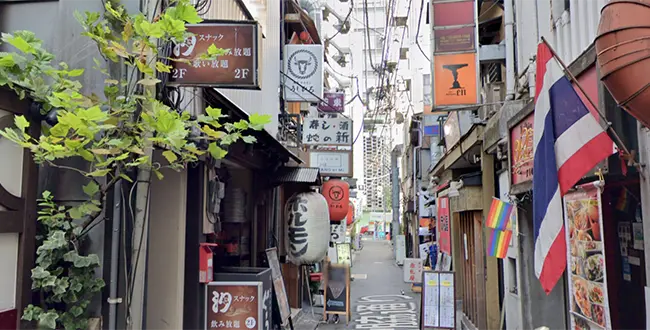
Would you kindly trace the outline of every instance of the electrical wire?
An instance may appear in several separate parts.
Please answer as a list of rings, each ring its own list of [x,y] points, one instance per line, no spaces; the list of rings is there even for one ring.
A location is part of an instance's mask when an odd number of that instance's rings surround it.
[[[422,14],[424,10],[424,0],[421,1],[420,13],[418,21],[417,30],[415,37],[416,43],[420,51],[427,60],[428,62],[432,62],[428,56],[423,50],[419,42],[419,33],[421,25],[422,18]]]
[[[337,30],[335,34],[325,40],[325,44],[326,43],[330,41],[339,34],[344,27],[346,23],[348,23],[353,10],[353,0],[350,0],[350,8],[345,18],[341,24],[341,28]]]

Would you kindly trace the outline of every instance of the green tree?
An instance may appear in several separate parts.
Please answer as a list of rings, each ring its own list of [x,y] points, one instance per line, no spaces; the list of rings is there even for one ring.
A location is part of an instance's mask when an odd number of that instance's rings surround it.
[[[92,12],[74,14],[85,30],[83,34],[96,44],[103,59],[95,59],[95,69],[105,75],[104,97],[82,94],[82,85],[77,79],[84,74],[84,69],[72,69],[65,63],[55,63],[55,56],[42,47],[42,42],[30,31],[17,31],[12,34],[2,34],[0,41],[14,47],[14,52],[0,52],[0,85],[12,89],[22,98],[27,97],[41,106],[42,115],[56,113],[56,124],[43,126],[40,137],[33,137],[28,134],[29,121],[23,116],[15,116],[15,127],[0,130],[0,136],[30,150],[36,163],[75,171],[90,179],[83,189],[89,200],[73,206],[56,205],[50,192],[44,192],[39,202],[38,221],[43,233],[37,237],[38,243],[36,264],[32,271],[33,289],[41,294],[40,306],[29,305],[23,313],[23,319],[36,322],[40,328],[86,329],[88,321],[90,299],[104,287],[104,282],[93,274],[99,263],[99,258],[94,254],[84,255],[79,245],[105,208],[105,194],[120,180],[132,181],[133,172],[149,170],[162,180],[161,168],[181,169],[208,156],[219,160],[227,154],[228,146],[240,140],[246,143],[256,143],[255,137],[245,133],[250,130],[261,130],[271,117],[253,114],[248,120],[228,121],[218,108],[206,107],[205,114],[194,118],[188,112],[172,108],[156,99],[155,91],[161,81],[157,78],[160,73],[170,73],[174,59],[159,55],[159,46],[185,41],[191,34],[186,31],[186,24],[200,23],[201,19],[189,0],[177,0],[153,19],[149,19],[142,13],[130,14],[115,1],[106,1],[104,13]],[[126,65],[132,73],[128,79],[112,78],[105,68],[107,62]],[[59,165],[60,160],[78,157],[88,162],[88,170]],[[200,59],[214,59],[230,51],[212,45],[205,54],[200,54]],[[153,162],[150,156],[153,148],[162,148],[166,163]]]

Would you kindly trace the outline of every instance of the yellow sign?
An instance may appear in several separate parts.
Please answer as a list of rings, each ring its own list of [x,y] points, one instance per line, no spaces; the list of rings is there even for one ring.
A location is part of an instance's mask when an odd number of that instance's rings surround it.
[[[434,108],[439,106],[460,105],[477,104],[477,83],[476,60],[476,53],[465,53],[463,54],[439,55],[434,56]]]

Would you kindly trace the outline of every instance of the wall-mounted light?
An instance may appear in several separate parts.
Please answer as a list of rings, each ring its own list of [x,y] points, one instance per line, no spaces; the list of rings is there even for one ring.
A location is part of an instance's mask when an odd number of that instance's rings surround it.
[[[463,186],[464,185],[463,180],[458,180],[460,181],[453,181],[450,183],[450,187],[448,192],[448,196],[451,197],[457,197],[460,195],[459,191]]]

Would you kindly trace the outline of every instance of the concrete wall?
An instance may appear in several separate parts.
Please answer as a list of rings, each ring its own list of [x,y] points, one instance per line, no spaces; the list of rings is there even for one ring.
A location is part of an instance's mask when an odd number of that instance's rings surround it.
[[[150,208],[149,240],[147,266],[146,317],[146,329],[181,329],[183,325],[183,302],[185,267],[185,232],[187,185],[187,171],[177,172],[173,170],[163,169],[164,180],[152,179],[151,186],[150,205],[155,206]],[[162,155],[157,151],[154,156],[154,161],[164,162]],[[187,253],[198,253],[198,251],[187,251]],[[198,268],[196,272],[198,281]]]

